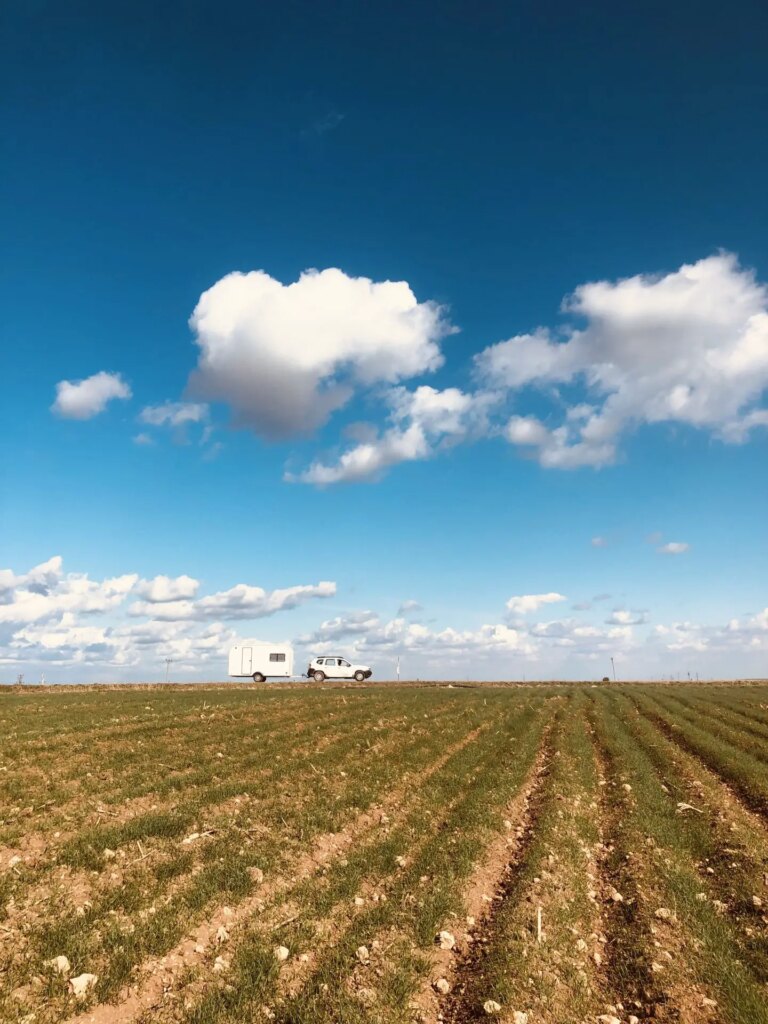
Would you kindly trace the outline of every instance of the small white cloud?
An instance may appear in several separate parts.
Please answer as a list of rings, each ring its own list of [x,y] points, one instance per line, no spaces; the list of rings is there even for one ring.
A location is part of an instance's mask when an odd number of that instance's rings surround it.
[[[555,592],[552,592],[543,594],[511,596],[506,603],[506,607],[514,613],[520,614],[524,615],[535,611],[544,605],[566,600],[565,596]]]
[[[683,542],[669,542],[658,547],[657,550],[659,553],[671,555],[678,555],[687,552],[691,546],[687,543]]]
[[[139,420],[147,425],[179,427],[191,423],[201,423],[207,420],[209,413],[209,406],[205,403],[179,402],[168,402],[155,406],[148,406],[142,409],[139,415]]]
[[[132,396],[131,390],[120,374],[102,371],[82,380],[74,382],[63,380],[56,385],[56,398],[50,409],[62,418],[82,420],[93,418],[104,410],[109,401],[116,399],[126,400]]]
[[[608,546],[608,542],[606,538],[602,536],[596,536],[591,539],[591,546],[597,548],[604,548]]]
[[[154,440],[151,436],[146,433],[139,433],[133,437],[133,443],[142,446],[151,446],[155,444]]]

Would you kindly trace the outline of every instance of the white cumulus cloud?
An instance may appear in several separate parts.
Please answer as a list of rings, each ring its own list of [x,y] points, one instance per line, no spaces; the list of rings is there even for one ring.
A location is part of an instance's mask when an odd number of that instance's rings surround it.
[[[132,395],[131,389],[120,374],[101,371],[85,379],[73,382],[66,380],[60,381],[56,386],[56,398],[50,410],[64,418],[83,420],[92,418],[103,411],[112,399],[129,399]]]
[[[199,581],[187,575],[183,575],[173,578],[163,575],[158,575],[151,579],[140,581],[135,588],[136,594],[142,597],[147,601],[153,603],[159,603],[193,598],[199,587]]]
[[[287,480],[324,486],[332,484],[376,479],[387,469],[399,463],[429,458],[437,452],[467,438],[487,432],[488,411],[496,399],[494,395],[472,395],[455,388],[440,390],[424,384],[411,392],[403,387],[392,389],[388,395],[391,426],[379,435],[365,440],[346,451],[334,462],[315,461],[301,474],[286,473]]]
[[[516,391],[532,386],[553,394],[557,386],[580,384],[590,398],[558,412],[563,402],[556,404],[550,419],[514,414],[505,428],[509,442],[529,448],[544,466],[563,468],[605,465],[615,461],[621,436],[642,424],[677,423],[708,430],[727,442],[744,441],[751,430],[768,425],[768,410],[756,408],[768,384],[768,290],[730,254],[722,253],[658,276],[640,275],[615,282],[602,281],[581,285],[564,302],[564,311],[584,321],[584,327],[567,326],[557,333],[542,327],[530,334],[520,334],[486,349],[475,357],[477,375],[484,385]]]
[[[150,616],[157,620],[177,621],[190,620],[228,620],[261,618],[299,605],[311,599],[333,597],[336,592],[336,583],[328,581],[310,585],[301,585],[269,591],[257,586],[238,584],[227,590],[203,597],[197,600],[137,601],[130,606],[129,614],[133,616]]]
[[[246,427],[267,438],[283,438],[311,432],[348,401],[356,389],[383,383],[391,384],[438,368],[443,360],[438,342],[452,330],[440,305],[430,301],[419,302],[407,282],[377,282],[361,277],[352,277],[337,269],[305,271],[296,282],[286,285],[262,271],[228,274],[201,295],[190,321],[200,351],[198,365],[190,380],[190,390],[196,397],[228,403],[235,426]]]

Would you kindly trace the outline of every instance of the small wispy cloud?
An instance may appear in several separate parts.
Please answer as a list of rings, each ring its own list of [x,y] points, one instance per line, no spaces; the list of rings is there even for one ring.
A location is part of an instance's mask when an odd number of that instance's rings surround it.
[[[669,542],[660,546],[656,549],[658,553],[670,555],[678,555],[687,552],[690,548],[690,544],[683,542]]]
[[[608,542],[606,538],[600,535],[592,537],[591,542],[591,546],[595,548],[604,548],[608,546]]]
[[[397,615],[399,617],[422,610],[422,606],[418,601],[410,599],[402,602],[398,609]]]
[[[139,433],[133,437],[134,444],[141,446],[151,446],[155,444],[154,440],[148,433]]]
[[[346,116],[344,113],[334,109],[329,111],[317,118],[308,126],[301,130],[302,137],[318,137],[334,130],[342,123]]]
[[[615,609],[605,621],[608,625],[639,625],[647,622],[647,612],[638,610]]]
[[[523,615],[536,611],[541,607],[548,604],[566,600],[565,596],[556,592],[548,592],[550,593],[527,595],[518,595],[510,597],[505,606],[512,612]]]

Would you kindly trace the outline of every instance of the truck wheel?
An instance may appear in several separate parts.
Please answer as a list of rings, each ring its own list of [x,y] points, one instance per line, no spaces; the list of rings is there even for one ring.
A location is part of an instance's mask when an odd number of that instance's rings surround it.
[[[252,677],[254,682],[258,683],[267,681],[264,675],[258,672],[255,672]]]
[[[313,673],[313,677],[314,681],[319,683],[323,682],[325,678],[325,674],[321,671],[318,670]]]
[[[355,671],[354,677],[357,682],[362,682],[365,678],[365,673],[361,671]]]

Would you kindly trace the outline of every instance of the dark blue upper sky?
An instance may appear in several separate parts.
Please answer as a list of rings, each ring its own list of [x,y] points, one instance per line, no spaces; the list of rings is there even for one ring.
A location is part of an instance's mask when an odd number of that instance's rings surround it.
[[[560,321],[561,300],[582,282],[672,271],[725,249],[766,280],[768,209],[768,6],[762,2],[524,3],[53,3],[8,1],[0,17],[0,77],[3,111],[3,413],[17,440],[1,442],[5,483],[31,505],[23,513],[7,502],[3,565],[36,560],[60,550],[87,572],[115,571],[115,549],[125,570],[183,572],[185,551],[198,557],[200,523],[158,491],[158,481],[174,480],[173,494],[226,489],[245,463],[272,479],[284,495],[254,514],[261,534],[286,527],[292,548],[303,539],[324,552],[326,542],[298,512],[310,493],[278,483],[286,459],[311,460],[318,437],[276,449],[246,434],[227,435],[221,458],[206,464],[185,448],[171,446],[168,457],[132,449],[126,421],[137,412],[109,413],[103,425],[60,423],[49,412],[56,384],[105,370],[123,373],[141,405],[179,398],[196,359],[187,321],[201,293],[230,271],[261,269],[287,284],[308,267],[340,267],[347,275],[408,282],[417,298],[445,303],[461,331],[442,342],[447,363],[429,383],[466,388],[472,355],[497,341]],[[460,448],[422,467],[403,466],[375,486],[318,492],[316,500],[341,522],[339,543],[358,537],[360,552],[399,541],[374,511],[454,485],[458,474],[477,474],[478,493],[491,504],[525,493],[538,511],[529,521],[513,512],[516,532],[537,531],[554,492],[591,509],[617,505],[616,521],[593,529],[658,528],[637,506],[679,508],[684,495],[705,493],[715,464],[754,488],[738,495],[745,535],[757,542],[766,493],[760,444],[714,449],[702,435],[684,435],[670,455],[669,435],[656,427],[626,444],[619,467],[562,474],[495,450]],[[344,548],[331,545],[326,560],[290,556],[287,579],[269,562],[263,578],[278,586],[331,573]],[[478,549],[478,536],[504,537],[505,526],[470,514],[465,543],[489,573],[498,548]],[[103,522],[129,526],[126,501],[144,494],[146,547],[112,536]],[[450,549],[460,530],[448,511],[432,511]],[[233,508],[233,546],[250,537],[242,509]],[[757,610],[757,579],[744,602],[733,613]],[[434,533],[434,520],[416,528],[413,549]],[[90,525],[82,501],[84,488],[101,516]],[[241,579],[234,554],[222,573],[231,584]],[[60,498],[61,523],[48,520],[50,495]],[[374,603],[367,595],[343,600],[343,608]],[[160,565],[174,538],[185,547]],[[410,596],[391,580],[392,602]],[[369,405],[341,419],[369,418]],[[758,571],[745,550],[743,572]],[[223,586],[213,563],[205,576]],[[502,581],[498,593],[516,590],[517,583]],[[722,537],[716,564],[727,559]],[[338,441],[338,423],[324,439]],[[359,515],[374,525],[361,533]]]

